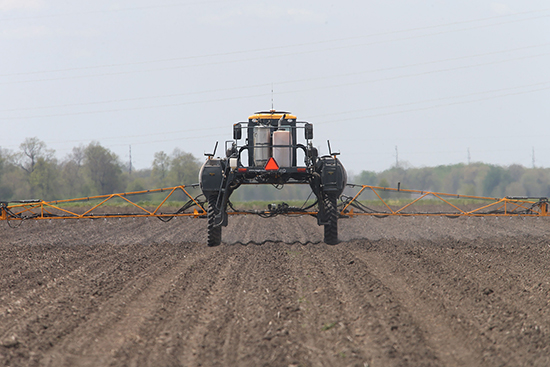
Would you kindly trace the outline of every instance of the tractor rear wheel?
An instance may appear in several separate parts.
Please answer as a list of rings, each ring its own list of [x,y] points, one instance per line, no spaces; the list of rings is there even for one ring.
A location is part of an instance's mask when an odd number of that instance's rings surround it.
[[[208,203],[207,218],[208,222],[207,229],[208,233],[207,244],[210,248],[211,247],[217,246],[221,244],[222,230],[222,225],[214,226],[216,217],[219,211],[216,206],[218,195],[210,195],[208,198]]]
[[[324,209],[326,217],[328,223],[324,225],[324,243],[331,245],[335,245],[339,242],[338,239],[338,217],[339,215],[337,207],[337,196],[333,194],[325,194],[323,201]]]

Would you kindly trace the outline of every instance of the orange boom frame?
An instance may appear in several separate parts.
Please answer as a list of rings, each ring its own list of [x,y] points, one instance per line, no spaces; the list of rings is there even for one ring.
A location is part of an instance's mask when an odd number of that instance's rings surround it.
[[[548,216],[548,197],[514,197],[496,198],[466,195],[461,195],[406,189],[381,187],[377,186],[348,184],[348,190],[358,189],[354,195],[342,195],[338,206],[340,217],[369,216],[383,217],[390,216],[439,216],[462,217],[509,216],[544,217]],[[53,201],[32,200],[0,203],[0,221],[11,221],[55,219],[92,219],[105,218],[154,217],[167,221],[175,217],[205,218],[207,214],[206,201],[201,195],[192,196],[189,189],[196,189],[198,185],[182,186],[173,187]],[[228,211],[228,215],[246,215],[255,214],[264,216],[287,215],[317,215],[316,211],[308,210],[313,206],[297,208],[284,204],[276,206],[270,205],[267,210],[241,210],[235,209]],[[165,193],[159,205],[151,206],[141,204],[145,195]],[[187,202],[177,210],[168,212],[168,201],[175,198],[177,194]],[[422,211],[422,201],[429,198],[434,199],[439,211]],[[399,200],[383,198],[386,194],[408,196]],[[368,193],[374,194],[374,200],[363,201],[359,198]],[[120,203],[125,204],[127,213],[117,213],[113,211],[120,208]],[[455,199],[463,199],[464,203],[456,204]],[[141,200],[130,200],[134,197]]]
[[[469,216],[513,216],[517,215],[526,216],[548,216],[548,197],[514,197],[496,198],[477,196],[452,194],[417,190],[384,187],[365,185],[355,185],[351,184],[347,186],[360,187],[359,191],[352,197],[342,197],[343,205],[341,213],[350,216],[368,215],[381,216],[445,215],[454,217]],[[386,200],[381,197],[383,192],[398,194],[405,194],[414,199],[403,205],[395,205],[395,201]],[[444,209],[436,212],[413,210],[418,207],[421,201],[432,197],[436,203]],[[370,208],[360,202],[359,197],[368,192],[373,192],[380,207]],[[452,199],[462,199],[467,203],[459,204],[453,203]]]

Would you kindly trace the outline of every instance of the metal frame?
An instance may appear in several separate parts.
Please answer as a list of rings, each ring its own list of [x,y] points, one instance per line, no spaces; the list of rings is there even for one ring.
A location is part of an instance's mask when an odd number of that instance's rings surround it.
[[[233,154],[228,158],[238,158],[238,168],[246,168],[252,173],[255,169],[262,170],[264,166],[256,166],[254,163],[254,157],[253,153],[256,146],[252,136],[254,127],[259,126],[263,126],[256,122],[254,123],[249,121],[236,123],[233,127],[238,126],[238,129],[247,131],[248,136],[245,144],[241,145],[237,144],[239,139],[230,140],[225,142],[226,151],[228,151],[228,143],[231,143],[235,150]],[[270,144],[261,147],[264,148],[288,148],[292,150],[292,164],[288,167],[284,167],[287,171],[297,167],[304,168],[306,167],[297,164],[297,153],[300,148],[303,152],[305,157],[307,157],[308,152],[307,148],[312,140],[305,138],[305,144],[298,143],[297,130],[302,129],[306,130],[306,125],[313,125],[306,121],[297,121],[293,115],[293,126],[285,122],[280,126],[291,132],[292,140],[290,145],[280,145]],[[248,157],[248,164],[246,167],[242,162],[242,155],[245,150]],[[278,126],[270,124],[264,126],[270,128],[272,132],[277,130]]]
[[[11,205],[4,203],[0,203],[0,220],[25,220],[32,219],[36,220],[49,219],[86,219],[109,218],[136,217],[146,217],[169,218],[177,216],[180,217],[198,217],[205,216],[207,213],[202,202],[191,196],[186,189],[185,185],[166,188],[120,193],[63,200],[50,201],[34,200],[15,202]],[[162,207],[173,194],[181,189],[194,208],[193,212],[171,213],[163,213],[159,211]],[[93,211],[113,200],[119,198],[130,204],[131,207],[139,209],[138,213],[110,213],[94,214]],[[154,210],[149,210],[129,199],[129,196],[158,193],[167,192],[166,196]],[[88,208],[84,208],[84,213],[79,213],[60,206],[64,204],[91,201],[93,200],[100,200],[100,202]]]
[[[367,215],[372,216],[433,216],[472,217],[487,216],[548,216],[548,197],[514,197],[496,198],[466,195],[462,195],[416,190],[365,185],[358,185],[348,184],[348,187],[360,187],[359,191],[352,197],[343,197],[344,205],[340,214],[351,217]],[[437,199],[449,211],[431,212],[407,211],[422,200],[429,197]],[[396,207],[381,197],[380,192],[404,193],[418,196],[408,203],[402,206]],[[359,201],[359,197],[366,192],[374,193],[378,200],[387,210],[371,209],[365,206]],[[468,199],[484,202],[474,208],[464,209],[452,203],[449,199]]]
[[[469,217],[522,216],[529,217],[544,217],[549,216],[548,207],[548,197],[514,197],[496,198],[466,195],[460,195],[426,191],[365,185],[347,184],[351,188],[359,188],[358,192],[352,196],[342,195],[340,217],[371,216],[381,217],[392,216],[436,216]],[[32,200],[9,203],[0,203],[0,221],[26,220],[63,219],[90,219],[111,218],[154,217],[165,220],[175,217],[205,218],[207,214],[204,201],[192,196],[188,191],[188,187],[183,185],[173,187],[129,192],[53,201]],[[188,200],[187,211],[169,213],[159,212],[164,204],[180,189]],[[134,208],[138,209],[138,213],[93,213],[93,211],[118,198],[128,203]],[[128,198],[136,195],[151,194],[167,192],[163,200],[151,211]],[[286,212],[275,212],[267,210],[243,211],[228,211],[227,215],[248,215],[255,214],[269,216],[274,214],[279,215],[318,215],[317,211],[310,211],[290,210]],[[435,212],[414,211],[415,204],[418,208],[420,200],[432,197],[449,210]],[[382,198],[381,192],[390,192],[418,196],[404,205],[396,205],[389,200]],[[372,209],[361,203],[360,197],[368,192],[374,193],[380,206],[386,209]],[[452,199],[469,199],[484,202],[474,208],[465,209],[456,204],[451,203]],[[77,213],[74,209],[62,208],[63,204],[91,201],[100,200],[89,207],[80,207],[83,213]],[[192,189],[199,185],[191,185]]]

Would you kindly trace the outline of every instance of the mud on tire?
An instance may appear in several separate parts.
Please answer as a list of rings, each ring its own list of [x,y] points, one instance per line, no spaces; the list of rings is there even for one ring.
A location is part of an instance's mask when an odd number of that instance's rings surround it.
[[[218,195],[210,195],[208,198],[208,206],[207,217],[208,221],[207,230],[208,234],[207,241],[207,245],[210,247],[218,246],[221,242],[222,232],[222,226],[214,226],[216,216],[219,212],[215,205],[217,201]]]
[[[335,245],[339,242],[338,239],[338,217],[337,200],[337,196],[333,194],[325,194],[323,199],[323,203],[328,224],[324,224],[324,243],[331,245]]]

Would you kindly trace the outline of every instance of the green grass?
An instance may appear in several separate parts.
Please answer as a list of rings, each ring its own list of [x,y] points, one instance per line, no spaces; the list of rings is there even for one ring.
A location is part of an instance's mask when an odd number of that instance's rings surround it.
[[[91,207],[100,204],[103,200],[97,200],[87,200],[71,202],[57,203],[54,201],[49,201],[53,205],[65,208],[69,208],[74,207],[74,208]],[[134,207],[134,205],[130,203],[120,199],[111,199],[100,206],[117,207]],[[163,201],[139,201],[134,204],[144,207],[149,208],[155,208]],[[179,208],[187,202],[179,201],[168,201],[163,204],[163,208],[167,207],[174,208]]]
[[[322,331],[326,331],[331,329],[337,325],[337,323],[335,322],[330,322],[332,323],[324,324],[321,329]]]
[[[246,201],[232,202],[234,208],[238,210],[267,210],[269,204],[281,204],[283,201]],[[92,199],[94,200],[86,200],[62,203],[55,203],[55,201],[50,201],[54,205],[66,208],[72,208],[91,207],[99,204],[102,200]],[[472,205],[481,205],[490,203],[491,201],[487,200],[460,198],[444,198],[450,203],[457,206]],[[102,204],[102,206],[113,207],[131,207],[134,205],[127,202],[120,198],[114,198]],[[425,198],[414,203],[413,206],[417,207],[421,206],[448,205],[441,200]],[[391,198],[383,200],[389,205],[403,207],[415,199],[406,198],[397,199]],[[147,208],[156,208],[163,200],[141,200],[134,203],[138,205]],[[355,200],[359,203],[368,207],[385,207],[384,203],[378,199],[372,200]],[[172,208],[177,209],[183,206],[187,201],[177,200],[168,200],[163,204],[162,208]],[[284,202],[292,207],[302,207],[305,201],[294,200]],[[306,205],[311,205],[315,201],[309,200]]]
[[[301,251],[298,251],[286,250],[287,254],[291,257],[296,257],[301,254]]]
[[[452,204],[458,206],[475,204],[475,205],[487,203],[488,205],[492,200],[473,199],[461,198],[456,198],[442,197],[447,201]],[[413,206],[422,206],[445,205],[449,205],[442,200],[435,198],[433,199],[429,198],[425,198],[414,203]],[[405,199],[384,199],[385,203],[392,206],[404,206],[413,201],[414,199],[409,198]],[[375,206],[384,205],[380,199],[376,199],[374,200],[355,200],[358,202],[366,206]]]

